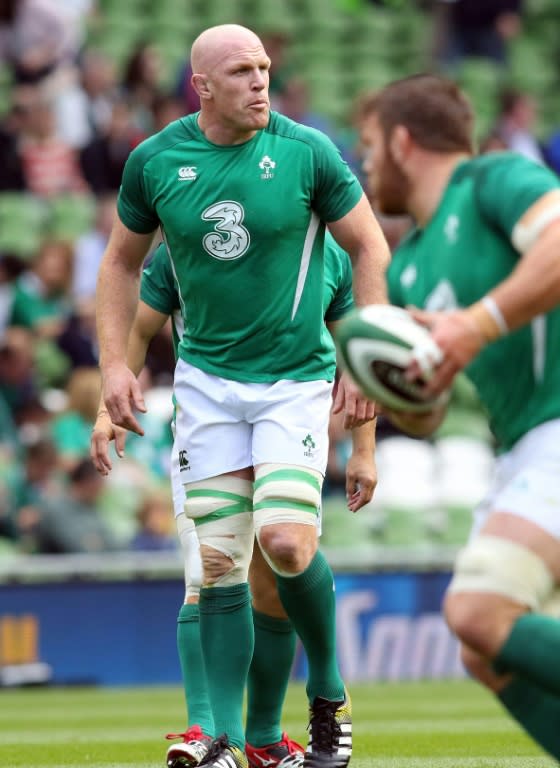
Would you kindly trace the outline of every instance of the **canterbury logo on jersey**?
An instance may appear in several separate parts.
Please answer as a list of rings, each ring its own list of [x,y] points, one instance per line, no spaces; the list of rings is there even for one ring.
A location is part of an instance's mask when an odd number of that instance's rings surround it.
[[[198,175],[197,173],[196,166],[187,166],[178,168],[178,181],[192,181],[196,180]]]

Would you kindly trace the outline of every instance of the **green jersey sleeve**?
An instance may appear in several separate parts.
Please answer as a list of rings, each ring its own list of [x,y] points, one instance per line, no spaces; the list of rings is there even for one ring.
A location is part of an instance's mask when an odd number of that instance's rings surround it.
[[[156,311],[169,316],[180,307],[176,283],[171,262],[164,243],[160,243],[148,264],[142,272],[140,290],[140,299],[146,304]]]
[[[117,204],[118,215],[121,220],[130,230],[139,234],[147,234],[154,231],[159,225],[159,219],[147,188],[145,175],[146,171],[146,165],[151,156],[150,145],[150,138],[133,150],[127,160],[124,168],[121,186],[119,192]]]
[[[337,321],[346,314],[353,307],[352,278],[352,266],[348,254],[336,243],[332,237],[327,235],[325,243],[325,286],[333,285],[329,297],[325,296],[325,300],[329,299],[328,305],[325,301],[325,322]]]
[[[550,191],[560,187],[560,182],[551,170],[520,155],[508,153],[497,153],[488,156],[488,161],[481,165],[475,185],[475,191],[481,211],[487,221],[504,233],[511,240],[513,229],[526,211],[541,197]],[[507,188],[507,194],[503,193]]]
[[[315,196],[312,202],[312,207],[325,222],[337,221],[348,213],[358,202],[362,196],[363,191],[358,180],[342,157],[338,149],[329,137],[318,131],[311,128],[307,130],[312,131],[316,166],[316,177]]]

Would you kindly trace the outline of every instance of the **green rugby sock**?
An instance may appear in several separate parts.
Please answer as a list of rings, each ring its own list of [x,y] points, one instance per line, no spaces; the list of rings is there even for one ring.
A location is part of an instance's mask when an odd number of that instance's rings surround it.
[[[198,724],[206,735],[214,737],[214,727],[212,713],[208,696],[206,677],[200,638],[199,609],[197,604],[184,604],[180,609],[177,622],[177,645],[182,675],[187,711],[188,725]]]
[[[344,699],[344,684],[340,675],[336,655],[336,627],[334,582],[331,569],[322,553],[318,551],[309,566],[304,572],[293,577],[289,577],[277,575],[278,590],[282,602],[302,643],[306,653],[309,669],[307,692],[310,703],[317,695],[335,702]]]
[[[214,718],[215,734],[227,733],[230,743],[244,751],[245,735],[243,721],[243,700],[249,667],[253,653],[254,640],[253,621],[249,585],[245,583],[229,587],[202,587],[199,601],[201,640],[210,702]]]
[[[255,635],[254,653],[249,671],[248,682],[246,739],[252,746],[261,747],[278,742],[282,738],[281,719],[282,710],[294,658],[296,642],[296,634],[289,620],[269,616],[253,609],[253,619]]]
[[[516,677],[502,690],[498,696],[504,706],[511,715],[540,746],[554,757],[560,760],[560,698],[522,678]]]
[[[558,661],[560,657],[560,621],[552,617],[531,613],[527,613],[520,617],[514,624],[509,636],[495,659],[494,666],[499,673],[508,672],[518,674],[542,688],[560,696],[560,665]]]

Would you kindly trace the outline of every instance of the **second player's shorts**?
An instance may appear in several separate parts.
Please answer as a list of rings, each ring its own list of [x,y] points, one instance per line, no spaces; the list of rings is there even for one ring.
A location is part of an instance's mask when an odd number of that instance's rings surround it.
[[[332,403],[332,383],[324,380],[304,382],[285,380],[269,383],[245,383],[217,377],[179,360],[175,369],[176,429],[172,460],[178,465],[181,485],[264,463],[283,463],[313,468],[324,475],[327,465],[329,416]]]
[[[472,536],[476,536],[492,512],[504,512],[514,514],[530,521],[539,526],[555,537],[560,538],[560,420],[556,419],[537,426],[521,438],[509,452],[498,457],[495,465],[494,478],[489,492],[475,510]]]

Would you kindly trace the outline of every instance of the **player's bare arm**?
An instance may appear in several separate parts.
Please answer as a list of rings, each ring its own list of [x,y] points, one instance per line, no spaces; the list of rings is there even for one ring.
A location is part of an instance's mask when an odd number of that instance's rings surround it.
[[[413,310],[414,317],[430,327],[435,341],[445,353],[445,360],[437,370],[427,386],[429,393],[441,392],[449,386],[455,375],[471,361],[485,345],[529,323],[534,317],[548,312],[560,303],[560,190],[553,190],[543,196],[527,210],[514,228],[512,239],[518,249],[525,248],[516,268],[483,299],[464,310],[448,313],[429,313]]]
[[[130,335],[127,357],[128,366],[133,373],[138,376],[144,365],[149,344],[154,337],[163,327],[168,319],[167,315],[158,312],[144,302],[140,301]],[[95,467],[104,477],[112,470],[112,463],[110,458],[109,447],[110,442],[114,439],[116,453],[121,458],[124,454],[126,435],[126,430],[113,424],[103,400],[99,408],[90,443],[90,454]]]
[[[97,323],[100,351],[100,364],[103,380],[103,398],[113,423],[140,434],[144,432],[134,415],[133,410],[146,411],[139,383],[126,363],[129,336],[138,304],[140,273],[144,259],[152,241],[152,234],[143,235],[132,232],[117,218],[100,268],[97,289]]]
[[[352,453],[348,460],[346,468],[346,488],[347,504],[350,511],[356,512],[372,499],[377,483],[377,472],[375,460],[375,439],[376,423],[374,419],[352,430]]]
[[[353,266],[353,290],[356,306],[378,303],[387,303],[385,273],[390,257],[390,251],[382,230],[373,213],[365,193],[352,210],[339,220],[328,224],[329,229],[337,242],[350,256]]]

